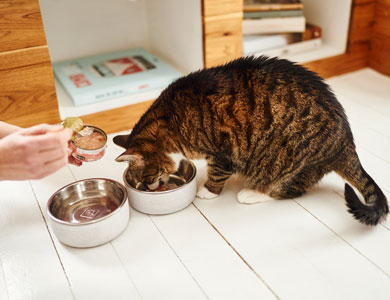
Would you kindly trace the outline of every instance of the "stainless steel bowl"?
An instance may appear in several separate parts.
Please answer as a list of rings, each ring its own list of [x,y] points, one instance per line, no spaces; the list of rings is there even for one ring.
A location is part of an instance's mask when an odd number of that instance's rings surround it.
[[[175,182],[182,182],[182,185],[174,189],[163,191],[146,191],[138,189],[141,184],[134,179],[127,168],[124,173],[123,178],[128,194],[128,198],[131,206],[138,211],[148,214],[159,215],[173,213],[183,209],[193,202],[195,198],[197,186],[196,185],[196,167],[190,160],[181,160],[178,171],[171,175],[170,181]]]
[[[110,179],[100,178],[92,178],[78,181],[65,186],[52,195],[47,204],[47,211],[53,229],[55,234],[60,241],[70,246],[83,248],[97,246],[110,241],[116,237],[126,228],[129,218],[129,207],[126,188],[118,182]]]

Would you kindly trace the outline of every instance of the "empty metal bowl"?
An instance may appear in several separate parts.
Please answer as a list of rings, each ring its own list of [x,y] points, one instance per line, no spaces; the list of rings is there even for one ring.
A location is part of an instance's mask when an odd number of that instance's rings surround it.
[[[178,171],[171,175],[168,184],[175,184],[179,187],[163,191],[152,191],[142,190],[142,183],[137,182],[127,168],[124,173],[123,178],[128,194],[128,198],[131,206],[138,211],[148,214],[159,215],[173,213],[183,209],[193,202],[195,198],[197,186],[196,185],[196,167],[190,160],[182,160],[179,165]]]
[[[52,195],[47,204],[47,211],[53,229],[55,234],[60,241],[70,246],[83,248],[97,246],[110,241],[116,237],[126,228],[129,218],[129,207],[126,188],[118,182],[110,179],[100,178],[92,178],[78,181],[65,186]]]

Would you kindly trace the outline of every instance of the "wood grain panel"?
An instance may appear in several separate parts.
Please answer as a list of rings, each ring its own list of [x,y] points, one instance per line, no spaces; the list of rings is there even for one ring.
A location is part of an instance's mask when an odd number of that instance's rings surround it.
[[[371,49],[369,62],[370,66],[379,72],[384,73],[382,74],[390,75],[390,60],[389,56],[390,50],[390,0],[377,0],[376,8],[375,13],[375,19],[371,41]]]
[[[360,5],[355,5],[353,10],[352,21],[350,25],[349,43],[359,42],[364,41],[368,41],[371,37],[372,27],[374,23],[375,11],[375,2],[370,2],[368,3],[364,3]]]
[[[352,7],[350,22],[347,51],[343,54],[303,64],[308,68],[316,72],[322,77],[326,78],[354,71],[368,66],[368,61],[370,49],[370,32],[374,19],[373,9],[375,1],[362,1],[364,0],[358,1],[354,0]]]
[[[368,63],[368,57],[370,46],[369,42],[356,43],[352,45],[347,53],[320,60],[315,61],[303,64],[307,68],[319,74],[322,78],[327,78],[358,70],[362,68],[367,67]]]
[[[375,0],[353,0],[353,4],[356,5],[371,3],[375,3],[377,1]]]
[[[205,17],[221,15],[239,12],[242,12],[243,5],[242,0],[202,0],[203,12],[203,16]]]
[[[242,56],[242,12],[239,13],[229,14],[221,16],[209,17],[204,19],[204,40],[205,62],[204,60],[205,67],[210,67],[222,64]]]
[[[58,111],[58,106],[56,96],[54,79],[53,75],[47,46],[41,46],[19,50],[0,53],[0,120],[8,122],[20,126],[25,127],[44,122],[55,124],[60,121]]]
[[[105,111],[82,116],[81,117],[85,123],[92,124],[102,129],[107,133],[119,132],[120,131],[127,130],[134,127],[134,126],[139,119],[146,111],[155,100],[151,100],[127,106]]]
[[[41,17],[39,4],[38,0],[0,0],[0,52],[31,47],[42,45],[46,45],[46,41]]]

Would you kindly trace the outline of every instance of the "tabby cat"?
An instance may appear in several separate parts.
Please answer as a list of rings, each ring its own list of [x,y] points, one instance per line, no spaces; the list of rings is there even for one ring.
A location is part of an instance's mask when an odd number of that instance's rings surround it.
[[[298,197],[312,187],[328,172],[334,171],[358,189],[367,204],[361,202],[350,185],[345,184],[345,200],[351,214],[362,223],[375,226],[389,211],[385,195],[363,168],[357,155],[351,130],[343,109],[328,85],[317,74],[287,60],[262,56],[241,58],[221,66],[198,71],[178,79],[165,89],[128,135],[114,136],[114,142],[127,150],[115,160],[129,162],[129,169],[146,185],[155,187],[167,180],[169,174],[176,170],[170,153],[181,153],[190,159],[206,158],[208,165],[207,169],[208,177],[206,183],[197,192],[199,198],[212,198],[218,195],[231,175],[238,174],[244,177],[246,186],[238,195],[238,200],[243,203],[263,202],[267,197],[286,199]]]

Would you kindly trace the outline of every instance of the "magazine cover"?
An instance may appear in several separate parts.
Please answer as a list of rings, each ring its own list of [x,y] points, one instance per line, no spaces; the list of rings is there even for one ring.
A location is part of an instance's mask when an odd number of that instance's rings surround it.
[[[62,85],[76,106],[93,103],[145,91],[164,88],[176,79],[183,75],[161,59],[142,48],[137,48],[129,50],[63,61],[53,64],[54,73],[57,79]]]

